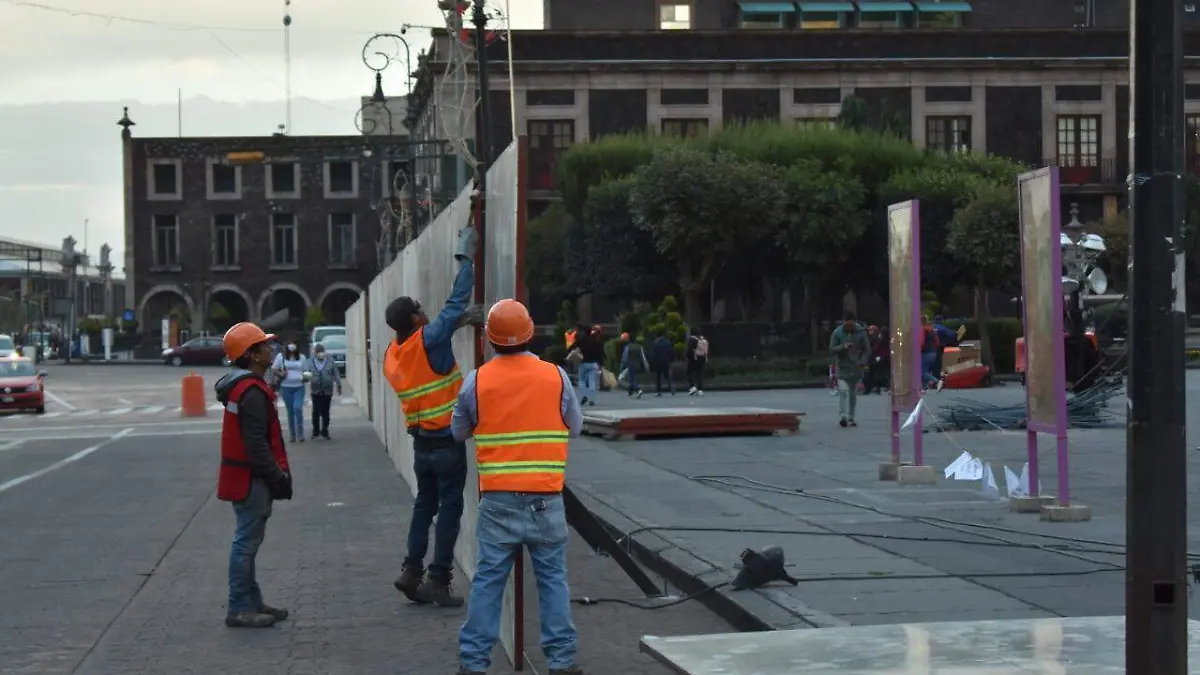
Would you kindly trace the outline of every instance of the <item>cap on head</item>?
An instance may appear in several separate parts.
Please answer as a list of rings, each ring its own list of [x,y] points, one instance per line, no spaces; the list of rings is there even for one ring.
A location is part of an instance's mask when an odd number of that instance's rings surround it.
[[[385,310],[385,320],[387,324],[393,331],[406,332],[413,328],[413,316],[420,311],[420,305],[410,297],[402,296],[392,301]]]
[[[623,341],[628,341],[630,338],[630,334],[627,332],[622,332],[619,339]]]
[[[512,299],[504,299],[499,301],[489,310],[485,324],[485,330],[489,343],[500,346],[516,346],[526,344],[531,341],[534,334],[534,323],[526,307],[521,303]]]
[[[231,361],[236,361],[244,356],[254,347],[275,338],[273,334],[267,334],[255,324],[248,322],[241,322],[231,327],[225,334],[223,338],[223,348],[226,355]]]

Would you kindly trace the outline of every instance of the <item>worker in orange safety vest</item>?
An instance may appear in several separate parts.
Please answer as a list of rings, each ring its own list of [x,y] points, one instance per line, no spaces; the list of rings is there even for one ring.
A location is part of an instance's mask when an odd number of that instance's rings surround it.
[[[538,589],[542,647],[551,675],[582,675],[582,671],[575,663],[578,637],[571,616],[566,566],[567,524],[562,494],[570,438],[581,434],[582,411],[567,375],[558,366],[541,360],[527,350],[534,334],[534,324],[526,307],[515,300],[500,300],[488,313],[485,331],[497,355],[465,378],[452,419],[452,431],[458,441],[474,436],[481,498],[477,526],[478,554],[465,621],[460,632],[460,675],[483,675],[489,668],[492,651],[499,634],[502,596],[515,558],[523,546],[529,553]]]
[[[235,368],[215,383],[217,398],[224,407],[221,442],[221,463],[216,494],[220,500],[231,502],[236,516],[236,526],[228,567],[228,604],[225,622],[228,627],[267,627],[288,617],[288,610],[266,606],[256,578],[255,558],[262,543],[274,500],[290,500],[292,496],[292,478],[276,405],[276,394],[263,378],[273,362],[272,336],[264,333],[257,325],[244,321],[231,327],[223,337],[223,349]]]
[[[431,321],[417,301],[407,295],[393,300],[386,309],[385,322],[397,334],[384,355],[383,374],[397,395],[413,442],[416,494],[407,542],[407,554],[394,586],[413,602],[430,603],[445,607],[460,607],[464,600],[452,592],[453,552],[460,528],[467,469],[465,444],[453,438],[450,428],[451,412],[463,380],[452,349],[454,331],[467,323],[481,324],[482,307],[469,307],[474,285],[474,259],[478,236],[470,226],[461,229],[455,253],[458,269],[449,298],[436,318]],[[424,559],[429,547],[429,531],[436,518],[433,557],[426,574]]]

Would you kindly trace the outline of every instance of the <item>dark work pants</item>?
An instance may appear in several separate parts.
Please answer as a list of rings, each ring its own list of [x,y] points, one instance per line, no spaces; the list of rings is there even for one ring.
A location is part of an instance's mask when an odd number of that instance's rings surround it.
[[[312,437],[315,438],[320,435],[328,436],[329,428],[332,394],[325,394],[315,393],[311,395],[312,401]]]
[[[699,390],[703,390],[704,386],[703,380],[704,376],[703,370],[707,359],[689,359],[687,365],[687,375],[689,387],[694,387]]]
[[[669,365],[667,367],[658,369],[655,373],[656,377],[656,391],[659,395],[664,392],[664,381],[671,394],[675,394],[675,387],[672,378],[672,376]]]
[[[446,581],[450,580],[454,564],[454,549],[459,532],[464,503],[464,490],[467,476],[466,447],[449,436],[441,437],[414,436],[414,471],[417,483],[417,490],[407,542],[407,555],[403,564],[405,568],[424,570],[424,559],[429,547],[429,530],[436,516],[433,559],[428,569],[431,578]]]

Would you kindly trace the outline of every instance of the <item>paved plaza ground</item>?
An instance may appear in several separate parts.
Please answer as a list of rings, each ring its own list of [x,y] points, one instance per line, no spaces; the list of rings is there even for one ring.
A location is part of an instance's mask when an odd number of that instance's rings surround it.
[[[268,601],[291,609],[292,619],[266,630],[231,630],[224,627],[226,566],[233,523],[231,508],[215,499],[219,414],[184,421],[178,418],[180,369],[152,366],[50,366],[48,384],[61,400],[48,406],[55,416],[0,418],[0,675],[124,675],[178,673],[248,675],[453,674],[456,670],[456,636],[464,611],[412,606],[391,587],[402,557],[411,495],[356,405],[335,407],[331,440],[290,447],[296,478],[296,500],[277,504],[259,562],[259,573]],[[727,632],[731,627],[699,603],[691,602],[651,612],[616,603],[574,608],[581,636],[580,663],[591,673],[665,674],[670,671],[637,650],[640,636]],[[641,594],[610,559],[595,555],[576,537],[568,554],[573,595],[638,600]],[[536,601],[527,583],[527,648],[534,672],[546,673],[537,648]],[[171,408],[156,413],[110,412],[139,406]],[[511,673],[499,651],[491,673]],[[211,385],[220,369],[200,371]],[[110,411],[76,416],[84,410]]]

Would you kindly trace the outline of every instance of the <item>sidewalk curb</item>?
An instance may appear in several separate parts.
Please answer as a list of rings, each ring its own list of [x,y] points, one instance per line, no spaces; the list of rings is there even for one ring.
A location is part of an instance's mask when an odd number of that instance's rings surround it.
[[[724,587],[697,597],[695,601],[701,603],[739,631],[750,632],[810,628],[846,627],[849,623],[804,605],[780,590],[770,587],[738,592]],[[639,563],[660,575],[685,594],[695,594],[714,584],[732,580],[731,572],[686,550],[652,531],[647,531],[621,543],[632,552]],[[586,489],[573,482],[572,487],[586,507],[616,539],[650,524],[639,524],[602,501]],[[729,555],[734,556],[739,552],[731,551]]]

